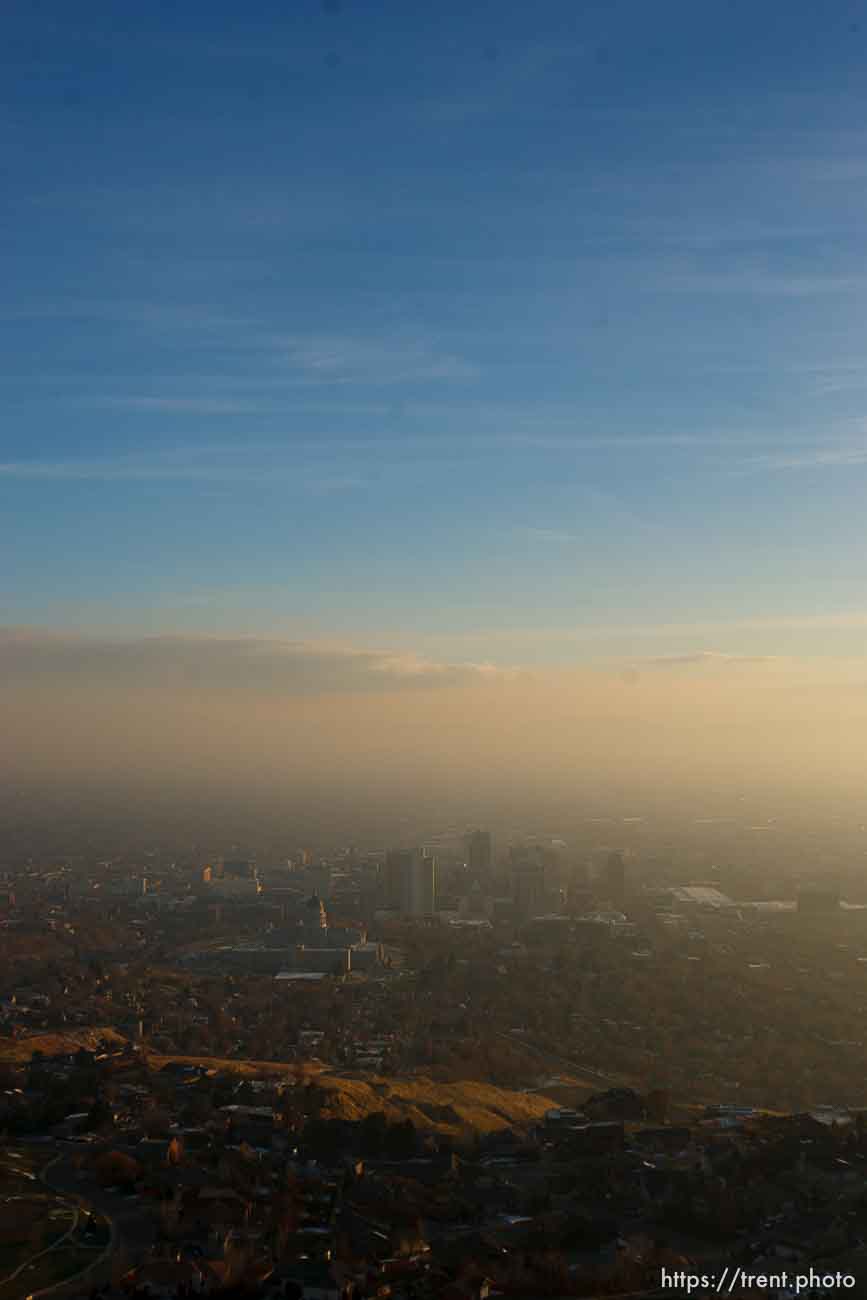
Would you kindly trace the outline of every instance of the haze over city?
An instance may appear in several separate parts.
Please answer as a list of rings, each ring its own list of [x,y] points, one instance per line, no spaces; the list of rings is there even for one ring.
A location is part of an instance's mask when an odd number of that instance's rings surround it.
[[[769,777],[855,789],[864,755],[863,394],[864,198],[860,19],[856,7],[787,6],[785,21],[747,5],[636,4],[451,7],[259,4],[250,17],[218,2],[203,11],[156,6],[124,18],[108,3],[76,16],[57,4],[11,8],[5,45],[4,421],[0,488],[6,544],[2,657],[7,773],[199,771],[240,759],[257,774],[413,772],[421,786],[438,773],[539,775],[558,781],[617,770],[658,783],[704,770],[736,786]]]

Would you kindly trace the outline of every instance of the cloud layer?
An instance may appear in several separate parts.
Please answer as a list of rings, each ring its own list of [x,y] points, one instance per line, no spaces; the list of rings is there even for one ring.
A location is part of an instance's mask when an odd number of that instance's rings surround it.
[[[487,792],[517,791],[523,797],[572,798],[589,783],[631,780],[639,789],[701,784],[740,790],[755,782],[793,783],[808,790],[849,785],[860,790],[867,753],[867,671],[864,660],[806,662],[708,650],[609,662],[605,665],[505,671],[487,664],[314,642],[234,635],[218,637],[80,635],[27,628],[0,631],[0,707],[4,720],[0,773],[10,783],[23,778],[126,783],[157,782],[162,789],[196,786],[210,798],[217,786],[247,792],[302,789],[332,801],[361,788],[413,804],[438,794],[472,799]]]
[[[142,689],[255,690],[286,695],[312,695],[339,692],[386,692],[423,687],[463,686],[501,676],[501,671],[488,664],[439,662],[409,654],[397,654],[296,641],[270,640],[252,637],[199,637],[165,636],[114,638],[48,633],[26,629],[0,629],[0,677],[7,687],[49,685],[70,687]]]

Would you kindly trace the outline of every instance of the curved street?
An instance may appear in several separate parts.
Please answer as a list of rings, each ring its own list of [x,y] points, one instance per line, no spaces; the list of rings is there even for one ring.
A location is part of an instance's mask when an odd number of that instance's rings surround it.
[[[24,1261],[11,1273],[0,1279],[0,1290],[36,1264],[40,1259],[58,1249],[71,1237],[78,1227],[80,1215],[80,1207],[75,1204],[69,1204],[65,1207],[71,1211],[73,1218],[71,1224],[63,1234],[46,1247]],[[32,1197],[10,1197],[4,1198],[5,1203],[16,1200],[32,1200]]]
[[[150,1214],[144,1212],[138,1199],[123,1195],[88,1182],[84,1192],[82,1180],[73,1162],[73,1152],[62,1152],[42,1170],[41,1178],[51,1189],[74,1199],[84,1208],[95,1211],[106,1219],[110,1227],[112,1251],[122,1249],[133,1264],[147,1253],[154,1240],[155,1230]]]

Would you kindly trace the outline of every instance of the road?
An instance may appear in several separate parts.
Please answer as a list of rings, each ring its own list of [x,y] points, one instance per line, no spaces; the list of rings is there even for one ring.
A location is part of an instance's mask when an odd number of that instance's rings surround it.
[[[79,1207],[74,1204],[63,1202],[64,1206],[71,1211],[73,1218],[71,1226],[57,1239],[44,1249],[38,1252],[26,1260],[11,1273],[5,1277],[0,1279],[0,1288],[4,1287],[36,1264],[42,1258],[60,1247],[69,1240],[78,1227],[80,1215]],[[8,1201],[20,1199],[32,1201],[32,1197],[11,1197],[4,1200]]]
[[[594,1088],[603,1087],[607,1088],[623,1086],[623,1082],[594,1068],[581,1063],[572,1061],[546,1049],[540,1049],[523,1037],[499,1031],[498,1036],[515,1047],[519,1047],[538,1058],[552,1073],[556,1070],[568,1075],[581,1083]]]
[[[69,1196],[106,1218],[112,1233],[112,1250],[123,1248],[132,1265],[147,1254],[155,1238],[155,1227],[150,1214],[138,1198],[132,1198],[99,1187],[89,1182],[85,1184],[86,1194],[82,1193],[83,1184],[73,1163],[73,1152],[61,1150],[60,1154],[42,1170],[42,1180],[52,1189]]]
[[[72,1222],[66,1231],[48,1246],[28,1258],[11,1273],[0,1279],[0,1289],[4,1288],[26,1272],[35,1267],[39,1260],[57,1250],[72,1238],[79,1225],[82,1207],[80,1198],[65,1200],[63,1196],[42,1194],[34,1191],[21,1195],[8,1196],[3,1198],[4,1203],[18,1201],[31,1202],[35,1199],[44,1200],[47,1204],[61,1207],[72,1215]],[[16,1163],[2,1162],[0,1169],[24,1180],[35,1183],[40,1181],[36,1174]]]
[[[73,1236],[82,1213],[98,1213],[107,1221],[110,1233],[108,1245],[79,1274],[32,1293],[32,1300],[53,1295],[71,1295],[70,1289],[86,1277],[93,1282],[95,1272],[105,1269],[117,1251],[122,1249],[130,1267],[148,1255],[156,1234],[151,1216],[137,1198],[133,1198],[83,1182],[73,1162],[74,1156],[80,1153],[80,1148],[70,1149],[66,1143],[55,1142],[45,1145],[47,1151],[58,1153],[41,1169],[38,1180],[31,1172],[11,1164],[0,1166],[30,1181],[41,1181],[73,1213],[73,1223],[63,1236],[46,1249],[31,1257],[0,1283],[4,1286],[33,1266],[45,1255],[59,1248]]]

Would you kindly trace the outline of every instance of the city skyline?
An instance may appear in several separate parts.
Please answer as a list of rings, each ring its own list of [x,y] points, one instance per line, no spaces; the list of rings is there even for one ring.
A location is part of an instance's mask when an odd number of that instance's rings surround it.
[[[345,0],[13,3],[0,50],[0,276],[0,718],[0,1300],[51,1295],[436,1300],[765,1295],[778,1300],[863,1291],[867,1254],[865,1024],[867,1016],[867,580],[865,574],[867,207],[867,0],[839,4],[607,0],[415,4]]]

